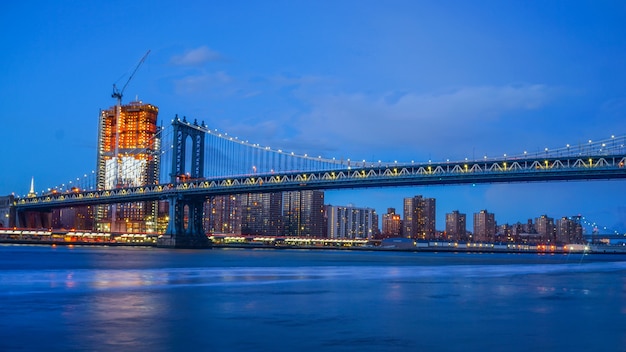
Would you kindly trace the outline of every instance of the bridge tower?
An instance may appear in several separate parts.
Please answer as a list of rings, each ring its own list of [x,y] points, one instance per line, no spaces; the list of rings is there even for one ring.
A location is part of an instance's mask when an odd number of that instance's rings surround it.
[[[168,198],[169,208],[169,223],[165,233],[158,241],[158,247],[183,248],[206,248],[211,246],[203,228],[203,221],[205,196],[191,196],[173,195]],[[189,179],[196,179],[204,177],[204,150],[206,127],[203,123],[198,125],[197,120],[189,124],[184,116],[182,121],[176,116],[172,124],[173,128],[173,152],[170,182],[174,184]],[[190,171],[186,173],[187,153],[191,153]],[[191,139],[191,149],[187,144],[187,139]]]

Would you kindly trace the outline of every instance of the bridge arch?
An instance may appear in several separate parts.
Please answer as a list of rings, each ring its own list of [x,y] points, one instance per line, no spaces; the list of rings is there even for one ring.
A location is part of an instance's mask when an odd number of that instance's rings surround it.
[[[192,123],[187,122],[184,116],[182,121],[176,116],[172,124],[174,137],[173,144],[174,149],[173,154],[170,178],[171,183],[177,183],[181,177],[187,177],[187,169],[190,178],[195,179],[204,177],[204,149],[206,128],[203,123],[199,126],[196,120]]]
[[[169,209],[169,222],[166,232],[159,240],[158,245],[164,247],[175,247],[180,248],[191,247],[195,248],[211,246],[201,223],[204,213],[204,197],[192,196],[174,195],[168,197]],[[184,116],[182,120],[176,116],[172,124],[173,130],[173,154],[170,181],[174,185],[188,178],[195,179],[204,178],[204,157],[206,126],[202,122],[199,126],[197,122],[189,123]]]

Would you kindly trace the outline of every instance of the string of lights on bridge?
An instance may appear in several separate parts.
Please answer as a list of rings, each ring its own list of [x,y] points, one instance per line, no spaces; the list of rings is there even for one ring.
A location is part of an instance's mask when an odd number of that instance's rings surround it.
[[[205,162],[210,165],[206,178],[235,175],[273,173],[288,170],[276,170],[271,163],[278,163],[287,168],[291,166],[293,171],[307,171],[306,168],[319,170],[325,167],[330,169],[340,167],[347,168],[361,166],[365,167],[386,166],[396,165],[400,167],[406,165],[415,165],[416,161],[406,162],[391,161],[384,162],[380,160],[373,162],[364,160],[358,161],[340,158],[325,158],[321,156],[313,157],[308,154],[299,154],[251,142],[231,136],[226,132],[221,132],[216,129],[209,129],[204,123],[198,124],[194,122],[193,124],[204,131],[215,142],[206,144]],[[620,136],[612,135],[608,138],[594,141],[590,139],[583,143],[567,144],[563,147],[539,149],[535,152],[524,151],[517,154],[503,154],[497,157],[483,156],[482,161],[503,161],[528,158],[553,158],[565,156],[573,156],[623,154],[626,150],[626,135]],[[160,146],[160,183],[166,183],[170,181],[170,169],[173,146],[173,128],[170,126],[166,128],[160,127],[161,131],[158,135]],[[44,194],[52,192],[70,192],[74,189],[83,190],[92,190],[98,187],[96,170],[92,171],[49,188],[42,190],[40,194]],[[127,151],[129,155],[148,152],[145,147]],[[217,174],[224,171],[215,166],[228,167],[231,175]],[[235,155],[228,155],[238,150],[244,156],[239,158]],[[129,166],[121,169],[122,173],[131,171]],[[480,161],[474,158],[465,158],[465,161]],[[223,156],[223,160],[216,162],[218,156]],[[420,164],[427,164],[433,161],[429,160]],[[269,162],[265,166],[261,161]],[[249,149],[244,152],[242,148]],[[444,162],[450,162],[449,158]]]
[[[587,227],[591,229],[590,235],[597,234],[603,235],[607,235],[624,236],[626,240],[626,233],[621,233],[618,231],[610,228],[606,226],[601,225],[591,220],[590,220],[583,216],[580,217],[580,222],[583,227]]]

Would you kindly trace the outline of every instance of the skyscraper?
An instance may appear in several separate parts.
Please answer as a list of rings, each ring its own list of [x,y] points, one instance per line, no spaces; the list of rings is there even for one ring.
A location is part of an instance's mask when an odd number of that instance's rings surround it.
[[[433,198],[424,198],[420,195],[410,198],[404,198],[404,218],[403,223],[404,227],[403,236],[405,237],[419,239],[434,239],[436,232],[435,226],[436,218],[436,200]]]
[[[325,210],[326,219],[328,229],[327,230],[328,238],[345,239],[369,239],[373,237],[375,230],[375,213],[374,209],[368,208],[361,208],[350,206],[338,206],[326,205]]]
[[[323,237],[325,231],[324,226],[324,218],[323,214],[324,208],[324,193],[321,191],[307,190],[305,191],[292,191],[283,193],[282,205],[283,209],[282,215],[283,221],[283,234],[293,236]]]
[[[460,211],[456,210],[451,213],[446,213],[446,233],[447,239],[454,241],[466,240],[466,214],[458,213]]]
[[[486,210],[482,210],[478,213],[474,213],[474,225],[473,242],[490,242],[494,240],[496,228],[495,215],[492,213],[490,213]]]
[[[221,195],[210,197],[209,199],[204,205],[204,227],[209,233],[218,234],[241,234],[242,222],[242,216],[240,196],[238,195]]]
[[[258,193],[256,194],[243,194],[239,196],[240,200],[242,217],[241,226],[241,233],[245,235],[253,234],[253,235],[276,236],[280,234],[281,222],[281,209],[282,193]]]
[[[121,107],[119,113],[116,106],[101,111],[99,121],[97,160],[97,188],[101,190],[125,187],[131,187],[159,183],[159,156],[160,142],[157,124],[158,108],[153,105],[135,101]],[[156,229],[157,202],[141,202],[98,207],[96,211],[96,229],[103,231],[127,231],[144,232]]]

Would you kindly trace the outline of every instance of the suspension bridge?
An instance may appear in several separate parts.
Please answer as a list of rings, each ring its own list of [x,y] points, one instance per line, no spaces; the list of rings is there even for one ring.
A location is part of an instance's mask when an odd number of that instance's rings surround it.
[[[49,188],[48,191],[17,198],[14,205],[18,214],[29,212],[48,212],[54,209],[81,206],[167,200],[170,213],[164,246],[205,246],[206,237],[202,227],[203,203],[210,197],[220,195],[281,192],[303,190],[433,185],[583,180],[626,179],[626,136],[612,136],[607,139],[553,149],[546,149],[540,152],[474,160],[431,162],[387,162],[357,161],[298,154],[255,144],[209,128],[203,123],[181,119],[176,116],[169,127],[161,128],[152,145],[159,148],[148,150],[135,150],[135,154],[145,153],[158,162],[159,183],[144,185],[136,173],[139,163],[127,163],[114,175],[108,175],[105,183],[97,184],[95,171],[76,178],[76,181]]]

